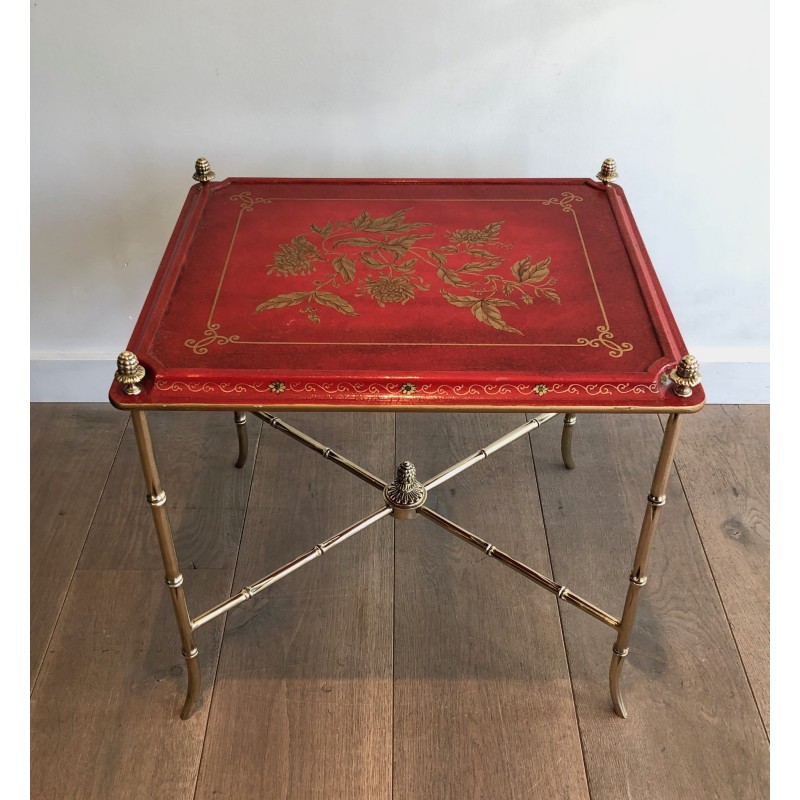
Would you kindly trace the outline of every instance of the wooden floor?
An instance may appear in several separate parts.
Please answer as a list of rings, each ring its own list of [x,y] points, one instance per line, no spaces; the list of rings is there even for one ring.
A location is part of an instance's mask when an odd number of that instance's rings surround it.
[[[631,718],[617,719],[611,711],[606,683],[613,632],[420,517],[409,524],[385,519],[197,633],[204,684],[200,708],[188,722],[178,720],[186,677],[131,430],[125,415],[103,405],[33,405],[32,409],[31,574],[32,798],[232,798],[359,800],[458,800],[768,798],[769,644],[768,407],[711,406],[686,421],[622,683]],[[564,470],[559,455],[560,425],[556,420],[432,492],[430,506],[619,616],[664,420],[651,416],[580,416],[575,430],[575,471]],[[382,505],[378,492],[253,418],[248,420],[252,456],[244,470],[232,468],[237,443],[231,413],[151,413],[151,423],[189,602],[195,615]],[[381,476],[391,476],[396,462],[409,457],[423,477],[444,468],[525,421],[522,415],[281,414],[310,434]]]

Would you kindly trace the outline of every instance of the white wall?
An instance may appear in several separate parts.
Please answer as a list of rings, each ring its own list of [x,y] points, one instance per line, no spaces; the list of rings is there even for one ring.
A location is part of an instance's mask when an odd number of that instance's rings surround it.
[[[453,177],[592,176],[608,154],[616,158],[624,187],[687,343],[706,363],[706,390],[715,402],[766,402],[767,370],[768,351],[768,5],[760,0],[607,0],[408,0],[404,2],[309,0],[172,0],[38,0],[32,6],[32,399],[104,399],[113,371],[113,359],[126,343],[187,189],[197,155],[207,155],[218,175]]]

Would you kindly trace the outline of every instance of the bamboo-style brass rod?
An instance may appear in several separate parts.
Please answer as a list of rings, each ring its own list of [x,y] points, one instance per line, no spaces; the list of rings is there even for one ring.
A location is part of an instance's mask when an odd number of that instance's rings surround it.
[[[191,620],[187,605],[170,523],[166,507],[166,495],[159,476],[146,412],[141,410],[131,410],[131,417],[147,490],[147,501],[150,506],[165,572],[165,581],[169,589],[187,669],[187,693],[181,713],[181,719],[189,719],[200,693],[200,671],[197,658],[198,650],[194,642]]]
[[[647,569],[653,539],[655,535],[661,513],[666,501],[666,489],[679,437],[682,415],[678,414],[670,414],[664,432],[660,451],[647,501],[647,506],[642,523],[621,621],[616,641],[612,649],[612,659],[609,671],[609,682],[613,708],[618,717],[626,718],[627,714],[620,688],[620,677],[623,661],[628,654],[631,636],[640,597],[640,593],[647,580]]]
[[[547,413],[538,415],[523,425],[477,451],[473,454],[433,477],[424,483],[425,490],[430,490],[469,468],[480,461],[519,438],[524,436],[540,426],[545,422],[558,415],[554,413]]]
[[[231,610],[263,590],[272,585],[352,536],[391,513],[391,507],[384,507],[345,529],[335,534],[323,542],[257,581],[243,588],[240,592],[191,620],[191,628],[195,630],[215,618]]]
[[[554,581],[515,559],[493,545],[425,506],[418,508],[418,513],[426,517],[446,530],[479,549],[555,595],[560,599],[578,608],[613,628],[618,629],[621,622],[613,616]]]
[[[251,412],[260,419],[266,422],[272,427],[304,445],[378,489],[382,490],[387,486],[386,482],[328,447],[271,414],[259,411]]]

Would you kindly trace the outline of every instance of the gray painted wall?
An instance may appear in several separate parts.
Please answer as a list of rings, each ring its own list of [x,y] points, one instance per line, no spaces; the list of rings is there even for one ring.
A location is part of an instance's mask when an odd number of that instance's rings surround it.
[[[742,0],[733,9],[721,0],[573,0],[569,3],[537,0],[407,0],[403,3],[307,0],[173,1],[43,0],[32,7],[32,260],[31,283],[32,399],[104,399],[113,371],[113,358],[124,348],[187,190],[197,155],[207,155],[218,175],[456,177],[592,176],[606,155],[616,157],[624,187],[687,343],[703,362],[709,399],[718,402],[766,402],[768,379],[768,5],[756,0]]]

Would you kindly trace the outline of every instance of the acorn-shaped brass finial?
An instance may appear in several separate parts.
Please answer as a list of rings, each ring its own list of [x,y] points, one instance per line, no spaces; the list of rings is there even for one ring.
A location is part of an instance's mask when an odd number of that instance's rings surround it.
[[[117,363],[117,370],[115,374],[115,379],[122,384],[124,392],[129,395],[137,395],[141,392],[141,388],[137,385],[145,376],[145,368],[140,364],[136,355],[129,351],[124,351],[118,356]]]
[[[197,159],[195,166],[195,174],[193,175],[193,179],[201,183],[207,183],[211,181],[215,178],[215,173],[211,169],[208,161],[204,156]]]
[[[596,177],[605,184],[608,184],[618,178],[617,166],[615,160],[612,158],[606,158],[603,162],[599,172],[597,173]]]
[[[678,396],[685,397],[691,396],[693,387],[697,385],[701,382],[702,378],[699,371],[699,363],[694,356],[687,354],[680,361],[676,367],[670,372],[669,377],[673,383],[673,390]]]
[[[415,513],[411,510],[423,504],[427,496],[426,488],[416,479],[416,469],[410,461],[403,461],[397,467],[395,481],[384,490],[385,500],[393,507],[395,516],[404,519],[409,518]]]

